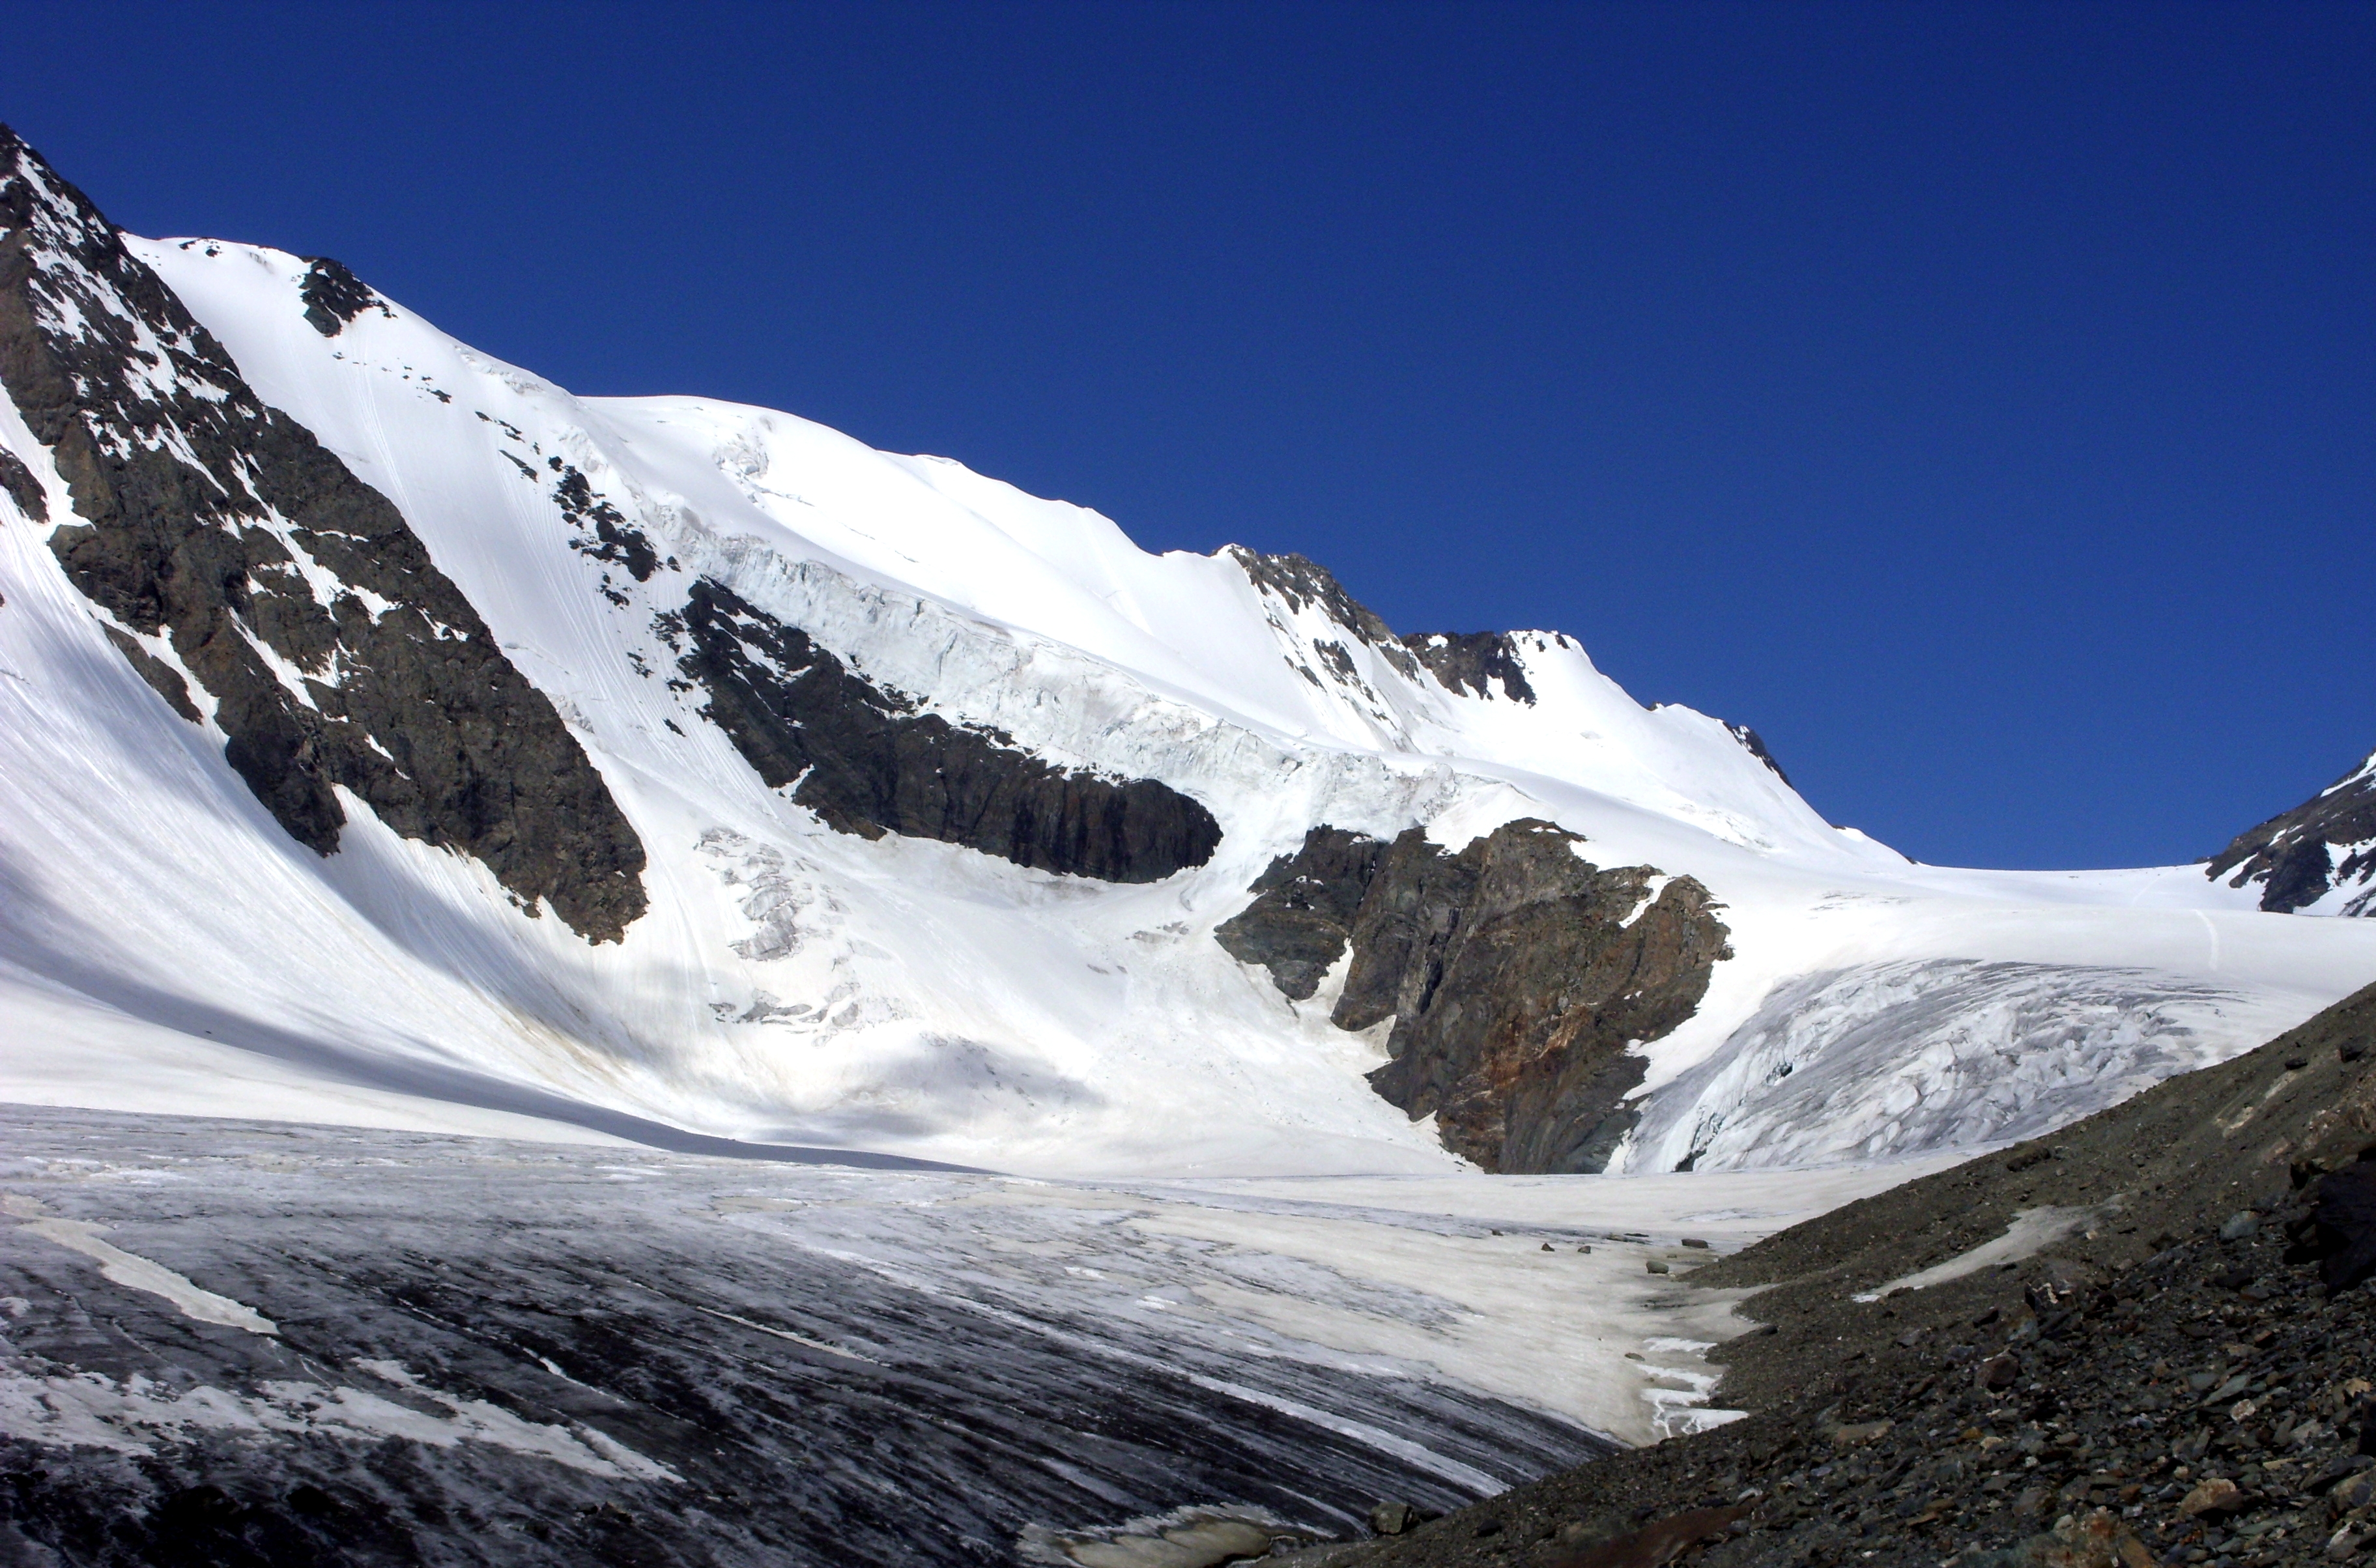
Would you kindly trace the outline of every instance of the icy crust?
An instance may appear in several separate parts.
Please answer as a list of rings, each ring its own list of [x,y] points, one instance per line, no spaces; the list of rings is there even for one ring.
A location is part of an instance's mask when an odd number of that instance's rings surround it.
[[[2289,1019],[2234,987],[2134,969],[1931,958],[1822,972],[1781,983],[1715,1053],[1649,1098],[1629,1157],[1634,1170],[1782,1168],[1902,1157],[2020,1141],[2119,1102],[2165,1078],[2222,1059],[2221,1044],[2241,1029],[2275,1034]]]
[[[40,875],[0,910],[0,1004],[44,1032],[0,1059],[12,1095],[109,1105],[166,1081],[192,1110],[314,1093],[334,1119],[560,1116],[624,1111],[705,1133],[1048,1172],[1446,1171],[1461,1168],[1437,1134],[1370,1090],[1394,1025],[1336,1028],[1343,964],[1295,998],[1212,940],[1269,864],[1322,823],[1385,841],[1415,827],[1451,847],[1529,818],[1583,836],[1594,865],[1651,868],[1705,888],[1732,943],[1688,1021],[1638,1051],[1646,1109],[1798,976],[1922,959],[2101,965],[2228,986],[2258,1004],[2200,1024],[2200,1049],[2226,1054],[2355,987],[2374,967],[2365,943],[2242,911],[2250,897],[2180,872],[2025,876],[1924,868],[1817,815],[1730,727],[1690,709],[1636,705],[1566,636],[1528,631],[1460,647],[1394,637],[1341,588],[1243,553],[1148,555],[1093,511],[1035,498],[942,458],[890,457],[793,416],[694,398],[582,399],[469,350],[376,295],[328,337],[307,316],[312,264],[285,253],[208,242],[126,242],[223,344],[262,401],[289,412],[398,510],[514,666],[551,700],[648,849],[649,914],[600,951],[514,908],[484,866],[402,839],[356,805],[337,857],[296,856],[201,731],[173,715],[101,632],[30,526],[0,525],[0,863]],[[1120,885],[1015,865],[950,842],[840,834],[753,767],[661,634],[705,580],[802,636],[877,689],[1067,770],[1158,782],[1208,809],[1222,835],[1209,860],[1149,884]],[[67,501],[45,452],[1,409],[0,441],[22,457],[53,519]],[[1879,1104],[1895,1082],[1876,1073],[1851,1089]]]

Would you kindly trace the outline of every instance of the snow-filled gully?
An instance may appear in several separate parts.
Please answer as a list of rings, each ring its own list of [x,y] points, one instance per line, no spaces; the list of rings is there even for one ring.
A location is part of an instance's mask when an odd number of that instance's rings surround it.
[[[1228,1539],[1227,1519],[1341,1536],[1381,1497],[1447,1507],[1627,1443],[1717,1420],[1703,1350],[1741,1324],[1645,1261],[1690,1259],[1683,1233],[1726,1249],[1906,1174],[1878,1170],[1641,1178],[1360,1178],[1082,1183],[717,1160],[636,1149],[12,1109],[0,1170],[0,1434],[41,1447],[45,1467],[102,1498],[135,1457],[162,1455],[219,1485],[355,1487],[386,1442],[405,1443],[408,1504],[478,1513],[502,1530],[608,1503],[739,1547],[720,1560],[968,1562],[1008,1554],[1065,1562],[1129,1562],[1133,1519]],[[58,1226],[86,1238],[101,1226],[152,1278],[59,1242]]]

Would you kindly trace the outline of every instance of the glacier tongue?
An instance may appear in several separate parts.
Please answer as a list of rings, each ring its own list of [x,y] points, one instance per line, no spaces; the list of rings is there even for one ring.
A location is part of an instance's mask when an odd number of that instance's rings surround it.
[[[1332,1024],[1345,967],[1289,995],[1214,939],[1269,866],[1322,825],[1384,842],[1415,828],[1449,851],[1527,818],[1578,835],[1592,863],[1703,887],[1730,936],[1692,1016],[1638,1051],[1630,1168],[1804,1163],[1964,1146],[2054,1123],[2171,1070],[2239,1051],[2376,976],[2357,922],[2286,921],[2192,869],[2049,875],[1924,868],[1815,814],[1746,732],[1681,707],[1642,707],[1554,632],[1398,639],[1311,562],[1246,552],[1148,555],[1096,512],[1028,495],[945,459],[885,455],[796,416],[693,398],[581,398],[462,345],[330,265],[235,243],[124,239],[277,418],[294,422],[398,515],[506,663],[545,697],[643,847],[646,910],[600,945],[575,934],[551,897],[419,836],[351,787],[333,792],[347,822],[327,859],[294,842],[231,766],[202,682],[189,683],[196,723],[151,689],[179,644],[101,620],[50,546],[77,515],[60,466],[12,402],[0,410],[0,1095],[58,1103],[586,1136],[631,1116],[723,1138],[865,1149],[1013,1171],[1196,1174],[1459,1170],[1435,1134],[1371,1089],[1394,1030]],[[685,612],[697,597],[779,695],[830,664],[888,726],[854,752],[802,751],[771,785],[687,649]],[[1093,803],[1132,788],[1187,802],[1218,830],[1163,861]],[[857,793],[825,791],[826,763],[866,775]],[[356,613],[375,625],[390,609],[356,590]],[[792,728],[826,721],[784,695]]]

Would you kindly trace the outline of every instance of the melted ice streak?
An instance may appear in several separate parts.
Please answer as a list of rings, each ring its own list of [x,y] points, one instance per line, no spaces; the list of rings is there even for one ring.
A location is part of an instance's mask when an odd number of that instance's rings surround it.
[[[588,1426],[573,1429],[528,1421],[485,1401],[459,1399],[422,1386],[407,1370],[392,1362],[363,1360],[356,1367],[398,1387],[417,1402],[409,1405],[360,1387],[299,1381],[268,1381],[251,1396],[206,1385],[179,1390],[136,1373],[120,1384],[99,1372],[38,1378],[0,1367],[0,1431],[12,1437],[53,1446],[97,1447],[134,1455],[153,1455],[159,1443],[182,1442],[203,1431],[251,1434],[316,1434],[363,1442],[395,1437],[445,1449],[470,1440],[608,1479],[676,1481],[674,1471],[643,1457]]]
[[[1708,1403],[1720,1378],[1702,1358],[1714,1343],[1668,1336],[1655,1336],[1645,1341],[1644,1349],[1649,1356],[1681,1359],[1683,1365],[1667,1365],[1645,1361],[1645,1371],[1652,1378],[1674,1386],[1653,1386],[1643,1391],[1643,1398],[1651,1407],[1651,1427],[1657,1440],[1711,1430],[1746,1417],[1745,1410],[1714,1408]]]
[[[204,1289],[178,1273],[97,1239],[104,1225],[48,1216],[40,1201],[17,1194],[0,1195],[0,1210],[25,1221],[18,1229],[95,1260],[106,1278],[119,1285],[165,1298],[188,1318],[264,1336],[278,1336],[278,1326],[245,1305]]]

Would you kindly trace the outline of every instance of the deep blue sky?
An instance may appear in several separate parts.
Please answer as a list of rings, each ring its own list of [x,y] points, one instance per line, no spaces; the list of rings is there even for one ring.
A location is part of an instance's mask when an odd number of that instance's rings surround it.
[[[454,334],[585,393],[696,392],[775,406],[1106,510],[1147,548],[1298,550],[1327,564],[1398,629],[1565,628],[1632,691],[1756,725],[1816,808],[1931,861],[2041,867],[2185,861],[2310,794],[2376,744],[2376,664],[2362,643],[2376,511],[2376,6],[1167,5],[1104,6],[13,7],[0,60],[0,113],[130,230],[220,235],[336,256]]]

